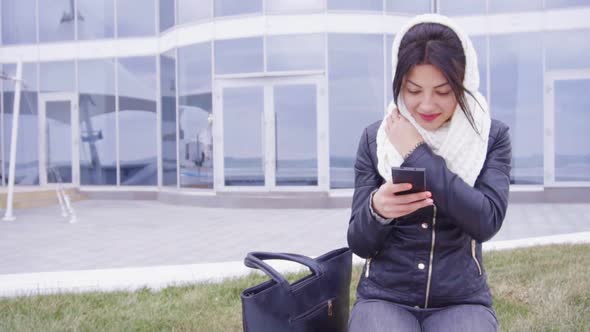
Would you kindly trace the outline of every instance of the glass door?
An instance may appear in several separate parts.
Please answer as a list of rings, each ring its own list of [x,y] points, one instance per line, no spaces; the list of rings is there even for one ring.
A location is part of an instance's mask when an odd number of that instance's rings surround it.
[[[587,111],[590,104],[590,73],[583,75],[579,72],[569,76],[567,72],[557,74],[552,77],[548,96],[550,108],[546,124],[546,141],[548,148],[546,162],[546,184],[558,186],[590,186],[590,181],[590,132],[587,127],[590,122],[590,112]]]
[[[40,184],[44,185],[56,183],[69,184],[79,184],[79,171],[78,130],[78,126],[75,98],[72,94],[44,94],[40,95],[39,138],[39,158]]]
[[[318,186],[318,180],[317,115],[316,84],[278,84],[273,86],[273,107],[270,111],[274,117],[275,147],[275,162],[273,163],[275,176],[274,187],[303,186]]]
[[[216,89],[215,126],[216,137],[222,139],[221,149],[217,149],[216,162],[216,188],[227,191],[312,191],[322,189],[328,182],[321,165],[327,170],[327,153],[321,154],[320,150],[324,145],[327,150],[326,134],[321,130],[320,122],[324,121],[319,110],[322,104],[321,81],[316,79],[288,79],[266,78],[264,79],[249,79],[223,80]]]

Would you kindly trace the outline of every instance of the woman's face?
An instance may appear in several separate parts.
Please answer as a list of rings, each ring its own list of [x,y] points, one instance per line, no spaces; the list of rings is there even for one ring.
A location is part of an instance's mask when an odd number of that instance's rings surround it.
[[[402,88],[403,99],[408,110],[413,117],[424,129],[432,131],[438,129],[446,122],[451,119],[457,105],[457,101],[449,83],[441,71],[433,65],[427,64],[420,64],[415,66],[405,75]]]

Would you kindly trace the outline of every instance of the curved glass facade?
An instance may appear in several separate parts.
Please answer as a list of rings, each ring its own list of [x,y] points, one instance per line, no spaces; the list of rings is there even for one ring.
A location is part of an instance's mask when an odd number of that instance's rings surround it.
[[[24,60],[24,86],[21,104],[16,176],[17,185],[43,186],[57,180],[82,186],[107,187],[163,187],[202,191],[329,191],[354,187],[354,161],[359,138],[365,126],[380,120],[391,97],[391,44],[401,21],[416,14],[434,12],[456,17],[470,34],[478,55],[482,94],[488,98],[493,117],[509,124],[513,147],[513,184],[547,186],[560,184],[590,186],[590,138],[581,124],[587,122],[585,91],[590,87],[590,44],[586,43],[590,25],[583,17],[590,12],[588,1],[562,0],[509,1],[497,0],[346,1],[318,0],[292,1],[264,0],[57,0],[3,0],[0,5],[0,67],[4,76],[15,76],[17,60]],[[6,185],[15,84],[5,79],[0,86],[2,184]],[[550,23],[545,18],[548,12],[556,19]]]

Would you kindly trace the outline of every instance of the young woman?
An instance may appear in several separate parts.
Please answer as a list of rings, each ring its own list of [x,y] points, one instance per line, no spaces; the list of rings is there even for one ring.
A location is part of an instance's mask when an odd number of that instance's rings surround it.
[[[396,35],[392,48],[393,100],[384,119],[367,127],[361,137],[355,165],[355,189],[348,232],[348,244],[355,254],[367,260],[357,289],[357,300],[350,315],[349,328],[353,331],[496,331],[498,326],[482,260],[481,244],[494,236],[501,227],[507,207],[510,180],[511,147],[507,125],[491,119],[485,100],[478,91],[479,77],[476,54],[470,39],[452,22],[444,16],[429,14],[415,17]],[[395,195],[410,188],[408,184],[392,184],[391,167],[425,168],[427,191],[408,195]]]

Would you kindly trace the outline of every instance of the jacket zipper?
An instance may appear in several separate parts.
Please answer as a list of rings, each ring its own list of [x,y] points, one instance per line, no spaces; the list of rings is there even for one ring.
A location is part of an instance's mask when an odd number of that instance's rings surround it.
[[[479,272],[480,277],[482,275],[482,271],[481,266],[476,256],[476,240],[472,239],[471,242],[471,251],[472,257],[475,262]]]
[[[429,259],[429,264],[428,275],[426,292],[424,309],[428,308],[428,303],[431,283],[432,273],[432,266],[434,250],[436,231],[435,233],[436,220],[437,208],[435,204],[433,204],[433,209],[432,230],[432,234],[431,247]]]
[[[328,303],[328,316],[331,317],[333,316],[333,305],[332,300],[329,300]]]
[[[365,272],[365,278],[368,278],[370,273],[369,270],[370,272],[370,266],[372,258],[370,257],[369,256],[366,260],[365,265],[366,265]]]

